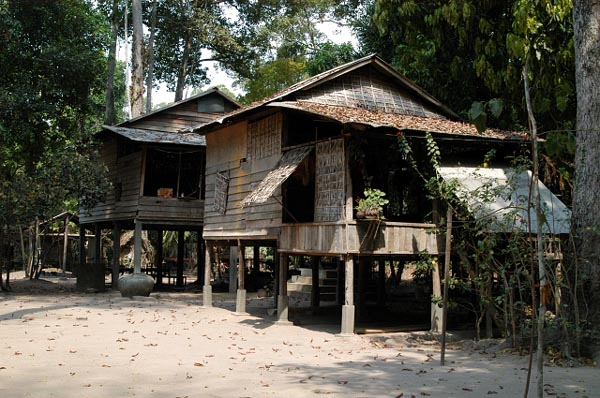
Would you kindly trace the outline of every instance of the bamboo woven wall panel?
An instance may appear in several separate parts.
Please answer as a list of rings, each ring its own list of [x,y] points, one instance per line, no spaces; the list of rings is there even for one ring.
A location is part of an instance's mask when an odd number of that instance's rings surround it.
[[[345,173],[344,142],[343,138],[318,143],[316,146],[316,175],[315,222],[326,221],[337,221],[343,218],[345,206],[345,182],[344,177]]]
[[[279,154],[281,150],[282,115],[277,114],[248,124],[247,149],[247,156],[248,160],[262,159],[274,155]]]
[[[229,182],[229,177],[222,173],[216,173],[215,177],[215,181],[213,210],[219,214],[224,215],[226,211],[227,205],[228,188]]]
[[[422,103],[404,92],[399,87],[390,85],[373,70],[360,70],[325,83],[304,93],[298,95],[297,99],[329,105],[364,108],[370,110],[378,110],[389,113],[403,114],[423,117],[440,118],[445,119],[444,116],[426,108]]]

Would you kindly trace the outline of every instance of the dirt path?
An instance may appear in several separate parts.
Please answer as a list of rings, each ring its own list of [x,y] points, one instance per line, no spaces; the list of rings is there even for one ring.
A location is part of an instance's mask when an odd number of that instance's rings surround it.
[[[448,366],[439,367],[439,350],[436,343],[420,341],[410,334],[341,337],[315,326],[308,328],[276,325],[269,317],[235,315],[230,309],[234,301],[231,295],[215,295],[215,308],[202,308],[200,294],[155,294],[153,298],[134,300],[121,298],[114,292],[87,295],[74,293],[68,287],[57,293],[42,289],[42,293],[0,293],[0,397],[173,397],[305,397],[326,395],[336,397],[481,397],[485,396],[516,397],[523,395],[527,358],[501,352],[486,354],[470,351],[450,350],[447,355]],[[597,368],[570,368],[546,367],[545,383],[548,396],[569,397],[600,397],[600,373]]]

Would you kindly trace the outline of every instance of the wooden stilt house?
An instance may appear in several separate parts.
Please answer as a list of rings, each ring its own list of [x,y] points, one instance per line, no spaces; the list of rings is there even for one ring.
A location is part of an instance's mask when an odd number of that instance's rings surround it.
[[[200,237],[202,231],[205,191],[204,177],[205,163],[205,142],[204,137],[182,131],[191,126],[206,122],[240,107],[237,103],[217,89],[213,88],[200,94],[115,126],[106,126],[96,135],[101,144],[101,157],[108,170],[113,189],[106,201],[91,209],[82,209],[80,213],[80,228],[94,230],[96,246],[100,245],[101,230],[112,229],[113,243],[112,283],[114,287],[119,274],[119,255],[121,230],[134,230],[134,272],[141,272],[141,235],[143,230],[158,231],[156,264],[146,266],[161,285],[165,274],[179,286],[184,284],[183,267],[183,231],[196,231]],[[176,274],[171,279],[170,270],[162,269],[162,231],[178,231],[179,237]],[[101,263],[101,249],[97,246],[94,263]],[[86,265],[81,263],[80,268],[85,269]],[[200,254],[199,259],[203,260],[204,256]]]
[[[280,322],[288,321],[287,277],[290,258],[301,257],[312,266],[312,305],[318,307],[319,263],[333,264],[337,272],[337,300],[341,307],[341,333],[354,333],[355,319],[366,315],[367,286],[372,280],[377,282],[378,302],[381,297],[381,284],[386,264],[403,263],[426,253],[434,258],[441,254],[436,233],[439,205],[428,198],[424,180],[415,169],[414,164],[426,170],[429,164],[426,137],[430,134],[438,144],[446,160],[458,164],[475,165],[491,149],[497,150],[498,158],[514,152],[522,141],[517,134],[495,130],[478,133],[473,125],[461,122],[458,116],[375,55],[371,55],[302,81],[266,100],[235,111],[191,130],[207,137],[206,193],[203,236],[206,246],[206,261],[210,261],[211,247],[219,245],[237,246],[239,258],[237,312],[245,312],[246,292],[244,282],[245,246],[269,246],[275,248],[278,257],[277,278],[277,311]],[[386,192],[387,204],[382,215],[374,219],[359,219],[355,206],[369,188]],[[206,267],[204,294],[205,305],[211,305],[210,267]],[[441,295],[437,265],[434,270],[433,294]],[[438,318],[436,307],[431,305],[431,322],[434,329]],[[401,138],[411,145],[411,158],[399,143]]]

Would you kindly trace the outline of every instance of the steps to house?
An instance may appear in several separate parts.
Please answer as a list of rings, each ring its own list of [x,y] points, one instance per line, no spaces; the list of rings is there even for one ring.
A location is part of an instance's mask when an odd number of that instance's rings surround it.
[[[305,298],[310,300],[312,289],[312,282],[313,278],[312,273],[312,269],[304,268],[300,268],[301,275],[293,275],[287,285],[288,295],[291,297]],[[321,269],[319,272],[319,280],[320,302],[336,302],[337,290],[337,270],[325,270]]]

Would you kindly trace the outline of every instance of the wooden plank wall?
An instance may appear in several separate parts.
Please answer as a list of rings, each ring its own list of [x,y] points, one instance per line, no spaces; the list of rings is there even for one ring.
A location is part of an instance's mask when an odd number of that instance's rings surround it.
[[[274,232],[273,228],[278,228],[281,224],[282,206],[272,197],[267,202],[242,208],[241,202],[260,182],[277,163],[281,155],[281,150],[267,157],[249,160],[247,154],[248,124],[245,120],[207,135],[207,146],[206,185],[206,200],[204,226],[204,237],[208,239],[214,239],[237,236],[272,237]],[[229,182],[226,209],[224,215],[214,210],[214,190],[216,173],[221,173],[229,176]],[[281,193],[280,188],[275,191],[274,196],[281,201]],[[281,129],[281,123],[266,123],[266,125],[276,126]],[[275,114],[276,118],[282,117]]]
[[[109,178],[115,188],[120,184],[121,186],[121,201],[115,202],[115,192],[109,192],[107,198],[106,202],[99,204],[88,212],[82,211],[80,217],[80,222],[84,224],[115,219],[124,219],[133,218],[136,213],[140,194],[142,157],[143,152],[142,150],[117,158],[117,141],[114,137],[105,141],[101,151],[102,160],[109,170]]]
[[[434,226],[429,224],[389,223],[374,221],[370,222],[307,223],[303,224],[287,224],[281,227],[279,246],[280,251],[292,253],[319,254],[359,254],[357,253],[380,255],[413,255],[425,250],[432,254],[438,254],[436,235],[432,233]]]
[[[174,198],[149,197],[143,196],[139,198],[138,218],[143,221],[157,223],[183,223],[187,225],[196,225],[201,226],[203,222],[204,200],[194,199],[196,200],[189,200]]]

